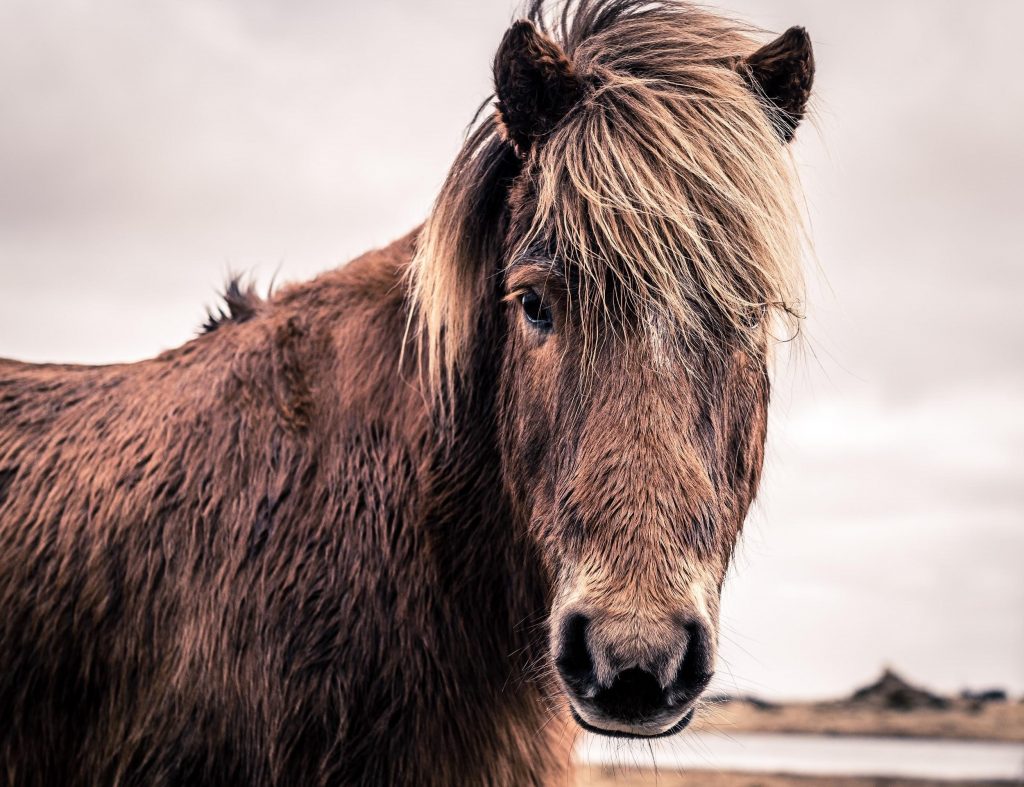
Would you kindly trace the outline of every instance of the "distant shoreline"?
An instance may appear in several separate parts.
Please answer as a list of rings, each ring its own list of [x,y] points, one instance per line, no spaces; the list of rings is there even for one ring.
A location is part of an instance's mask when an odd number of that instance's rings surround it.
[[[955,739],[1024,742],[1024,703],[1017,701],[993,702],[979,706],[964,700],[953,700],[947,708],[923,708],[903,710],[857,705],[845,702],[793,703],[765,706],[746,699],[735,699],[706,704],[692,726],[694,730],[726,733],[733,732],[796,733],[833,736],[850,735],[879,737]]]
[[[886,669],[875,682],[854,691],[848,698],[830,701],[812,702],[770,703],[754,697],[723,696],[706,700],[692,728],[699,731],[778,733],[783,734],[794,733],[831,736],[850,735],[895,738],[926,738],[1010,742],[1024,742],[1024,701],[1009,698],[1005,692],[997,689],[980,692],[966,692],[957,697],[943,696],[911,683],[890,669]]]

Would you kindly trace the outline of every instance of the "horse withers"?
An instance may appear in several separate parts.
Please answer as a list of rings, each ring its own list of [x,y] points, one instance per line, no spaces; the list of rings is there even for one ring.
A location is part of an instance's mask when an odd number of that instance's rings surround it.
[[[809,37],[798,27],[760,48],[739,25],[677,0],[577,0],[551,25],[539,4],[507,31],[494,61],[496,107],[470,134],[424,227],[331,273],[262,298],[236,285],[196,339],[146,362],[100,367],[0,364],[0,782],[21,785],[564,784],[573,729],[636,737],[669,735],[686,727],[714,670],[720,591],[735,542],[758,485],[765,440],[770,344],[800,308],[799,219],[787,145],[804,113],[814,71]]]

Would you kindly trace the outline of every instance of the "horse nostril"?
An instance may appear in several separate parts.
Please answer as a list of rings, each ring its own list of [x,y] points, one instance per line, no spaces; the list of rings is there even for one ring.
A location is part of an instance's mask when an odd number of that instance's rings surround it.
[[[582,694],[593,687],[595,679],[593,661],[587,641],[587,637],[590,621],[585,615],[577,613],[570,616],[563,625],[561,637],[561,645],[556,662],[559,671],[568,686]]]
[[[700,623],[689,623],[684,626],[686,632],[685,651],[681,662],[671,686],[671,699],[674,704],[682,704],[696,698],[708,685],[713,675],[713,661],[712,640],[705,626]]]

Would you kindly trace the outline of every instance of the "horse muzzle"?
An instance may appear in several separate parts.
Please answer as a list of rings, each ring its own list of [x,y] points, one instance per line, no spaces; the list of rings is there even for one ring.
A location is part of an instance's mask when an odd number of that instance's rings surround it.
[[[634,617],[625,622],[576,610],[564,615],[553,636],[556,666],[570,700],[574,718],[584,729],[601,734],[624,737],[663,737],[684,730],[693,718],[696,700],[711,680],[714,655],[712,639],[708,624],[693,617],[643,630]]]

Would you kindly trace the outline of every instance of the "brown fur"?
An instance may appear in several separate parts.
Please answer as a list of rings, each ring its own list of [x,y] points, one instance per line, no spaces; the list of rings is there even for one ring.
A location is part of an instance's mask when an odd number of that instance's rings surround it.
[[[396,282],[413,249],[408,238],[307,284],[280,292],[243,324],[226,322],[216,331],[146,363],[104,368],[0,365],[0,467],[6,480],[0,493],[0,665],[0,781],[12,784],[539,784],[554,766],[537,689],[515,682],[531,652],[512,655],[523,635],[518,626],[541,615],[543,586],[527,568],[535,562],[492,497],[499,489],[494,449],[440,446],[422,400],[397,369],[406,308]],[[494,420],[479,403],[479,432]]]
[[[315,280],[260,299],[235,287],[203,335],[152,360],[130,365],[79,367],[0,363],[0,783],[23,785],[348,784],[564,784],[572,739],[565,713],[574,688],[552,670],[570,617],[587,612],[598,680],[626,664],[651,662],[685,621],[689,639],[660,668],[702,682],[711,668],[719,591],[732,548],[758,484],[766,426],[768,327],[746,321],[739,336],[730,305],[709,292],[686,308],[701,318],[696,334],[666,312],[605,309],[580,285],[580,260],[549,253],[562,243],[536,162],[550,142],[530,131],[530,101],[522,101],[522,141],[513,148],[489,117],[471,139],[451,178],[463,184],[467,165],[476,179],[471,201],[460,191],[459,254],[439,256],[438,225],[453,219],[454,204],[439,205],[428,227]],[[626,0],[581,3],[572,42],[627,40],[630,19],[640,16],[673,47],[671,11],[709,26],[713,18],[670,3],[662,17]],[[517,296],[532,287],[543,292],[554,322],[547,334],[525,320]],[[731,275],[752,305],[777,299],[776,279]],[[445,358],[433,329],[457,333]],[[761,138],[768,121],[750,118],[751,132]],[[457,374],[431,374],[458,357]],[[555,243],[537,247],[539,226]],[[436,306],[440,322],[418,321]],[[719,28],[690,30],[693,41]]]

